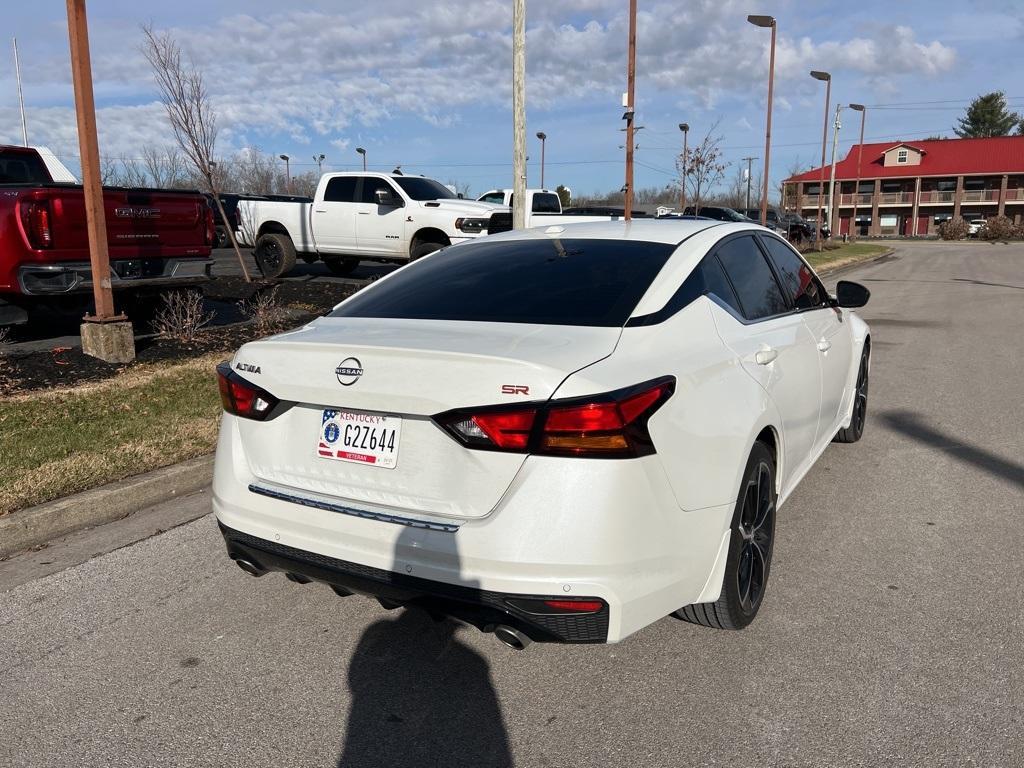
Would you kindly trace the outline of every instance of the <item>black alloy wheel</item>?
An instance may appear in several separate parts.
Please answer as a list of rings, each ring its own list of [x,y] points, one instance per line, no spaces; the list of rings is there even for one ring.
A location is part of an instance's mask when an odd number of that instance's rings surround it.
[[[839,430],[834,438],[834,442],[845,443],[851,443],[859,441],[863,435],[866,423],[868,400],[870,360],[870,347],[866,344],[860,361],[854,394],[854,400],[850,426]]]
[[[771,450],[763,442],[756,442],[751,452],[734,511],[724,576],[720,595],[715,602],[690,604],[672,614],[682,620],[718,629],[743,629],[754,619],[763,601],[770,571],[774,539],[777,497],[775,482],[775,463]]]

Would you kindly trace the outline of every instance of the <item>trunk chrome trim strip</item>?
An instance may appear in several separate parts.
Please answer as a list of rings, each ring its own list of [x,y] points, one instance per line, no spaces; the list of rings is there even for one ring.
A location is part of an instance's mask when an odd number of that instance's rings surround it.
[[[360,509],[324,501],[309,497],[283,492],[255,484],[250,484],[247,489],[253,493],[271,498],[321,510],[339,513],[370,520],[401,525],[408,527],[453,533],[459,530],[459,525],[432,522]]]

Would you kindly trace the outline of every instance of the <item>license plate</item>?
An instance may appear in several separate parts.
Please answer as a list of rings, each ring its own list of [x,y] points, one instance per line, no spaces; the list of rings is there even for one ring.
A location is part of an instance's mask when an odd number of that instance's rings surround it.
[[[390,469],[396,467],[401,434],[402,418],[378,414],[337,410],[324,410],[317,446],[317,455],[323,458],[370,465]]]

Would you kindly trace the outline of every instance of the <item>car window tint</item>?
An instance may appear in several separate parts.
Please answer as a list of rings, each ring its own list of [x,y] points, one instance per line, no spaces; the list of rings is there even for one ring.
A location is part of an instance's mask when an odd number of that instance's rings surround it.
[[[752,236],[742,236],[730,240],[720,246],[717,251],[718,257],[736,292],[745,317],[750,321],[785,313],[788,308],[778,284],[764,256]]]
[[[806,309],[822,306],[826,298],[826,294],[810,268],[806,264],[789,246],[776,238],[762,237],[762,241],[766,247],[789,299],[797,309]]]
[[[328,202],[355,202],[356,177],[334,177],[328,181],[324,196],[324,200]]]
[[[702,274],[705,292],[710,295],[715,296],[742,316],[742,309],[717,257],[713,254],[704,258],[700,268]]]
[[[378,204],[376,193],[377,190],[385,190],[389,195],[397,197],[397,192],[385,179],[370,177],[363,177],[361,201],[364,203]]]
[[[554,213],[556,214],[561,212],[560,201],[557,195],[552,193],[535,193],[533,197],[532,208],[532,213]]]
[[[331,313],[331,317],[359,317],[443,320],[616,327],[624,324],[673,251],[676,245],[638,241],[535,238],[497,242],[483,239],[445,249],[431,257],[417,261],[379,283],[365,289]]]

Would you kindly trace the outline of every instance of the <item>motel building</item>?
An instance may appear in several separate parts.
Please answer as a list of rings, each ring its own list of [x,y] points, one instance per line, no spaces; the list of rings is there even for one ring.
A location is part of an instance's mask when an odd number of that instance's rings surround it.
[[[836,209],[833,213],[834,235],[855,233],[860,236],[934,236],[941,221],[958,216],[970,221],[1004,214],[1017,223],[1024,221],[1024,136],[931,140],[864,144],[853,146],[846,157],[836,163]],[[786,179],[783,190],[783,207],[813,221],[817,213],[820,167]],[[828,220],[829,210],[828,194],[831,166],[825,166],[822,220]]]

